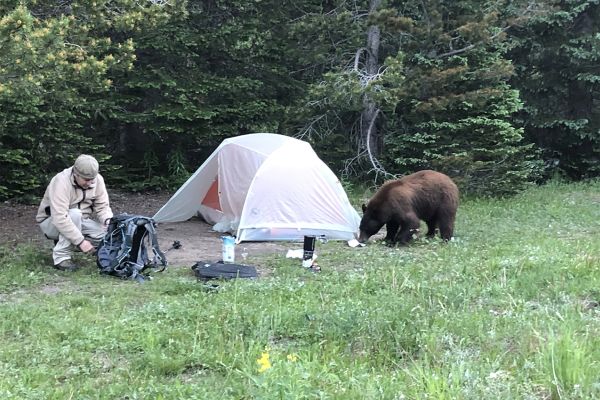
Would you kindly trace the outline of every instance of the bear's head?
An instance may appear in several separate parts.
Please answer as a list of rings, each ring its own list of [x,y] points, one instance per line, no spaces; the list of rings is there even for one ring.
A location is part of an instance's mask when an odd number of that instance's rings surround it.
[[[361,243],[366,243],[369,238],[380,230],[385,223],[382,219],[378,212],[376,207],[370,207],[364,204],[362,206],[363,216],[360,223],[359,228],[359,234],[358,241]]]

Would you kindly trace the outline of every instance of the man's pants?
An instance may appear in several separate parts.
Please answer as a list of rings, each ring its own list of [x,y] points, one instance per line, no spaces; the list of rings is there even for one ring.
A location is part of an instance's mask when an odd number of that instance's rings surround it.
[[[53,249],[53,260],[55,265],[65,260],[70,259],[73,251],[78,248],[74,245],[58,231],[52,222],[51,216],[39,224],[42,231],[49,239],[58,240]],[[69,216],[76,227],[80,230],[84,237],[92,242],[96,246],[100,243],[106,232],[103,226],[94,220],[86,218],[82,218],[82,214],[80,209],[69,209]]]

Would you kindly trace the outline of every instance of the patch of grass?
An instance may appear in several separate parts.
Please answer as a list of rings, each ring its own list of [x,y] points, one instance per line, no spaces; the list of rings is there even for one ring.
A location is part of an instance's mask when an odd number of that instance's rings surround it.
[[[0,270],[2,277],[0,280],[0,293],[19,288],[35,287],[47,281],[47,276],[38,273],[44,269],[44,265],[51,263],[51,255],[42,255],[37,248],[29,245],[25,245],[15,248],[0,247]]]
[[[273,273],[259,279],[221,282],[216,290],[197,282],[189,267],[175,267],[143,284],[100,276],[91,262],[76,273],[61,273],[48,268],[49,256],[34,248],[0,249],[0,397],[4,399],[124,398],[135,399],[241,399],[245,398],[418,399],[600,399],[600,182],[575,184],[550,183],[510,199],[465,200],[459,209],[455,239],[446,244],[437,239],[419,239],[409,246],[390,248],[376,241],[355,250],[338,241],[316,245],[322,272],[303,270],[298,261],[275,255],[262,259]]]
[[[590,370],[593,360],[599,356],[598,348],[599,340],[591,338],[584,332],[583,334],[571,331],[575,324],[567,324],[561,332],[551,332],[539,350],[539,362],[542,366],[543,377],[546,381],[546,385],[550,387],[551,399],[560,399],[566,396],[572,396],[582,398],[589,398],[590,393],[586,389],[597,385],[598,373]]]

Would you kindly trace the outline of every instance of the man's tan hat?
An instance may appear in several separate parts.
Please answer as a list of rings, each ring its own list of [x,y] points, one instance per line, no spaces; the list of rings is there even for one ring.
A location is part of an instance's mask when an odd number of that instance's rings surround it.
[[[98,173],[99,169],[99,165],[96,159],[90,155],[82,154],[76,160],[73,167],[73,170],[76,174],[85,179],[95,179]]]

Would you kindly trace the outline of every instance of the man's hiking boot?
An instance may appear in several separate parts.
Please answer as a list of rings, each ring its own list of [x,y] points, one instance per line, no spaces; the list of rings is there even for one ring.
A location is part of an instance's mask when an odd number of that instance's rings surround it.
[[[75,271],[79,269],[79,266],[78,266],[73,263],[71,259],[66,259],[68,260],[64,260],[57,264],[53,265],[54,268],[58,270],[71,272]]]

